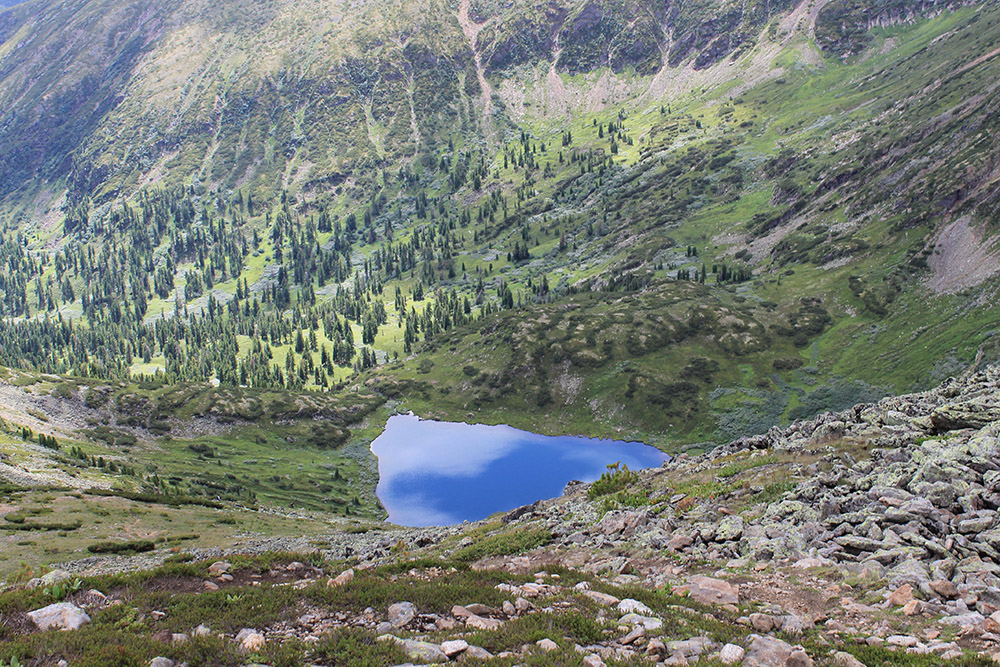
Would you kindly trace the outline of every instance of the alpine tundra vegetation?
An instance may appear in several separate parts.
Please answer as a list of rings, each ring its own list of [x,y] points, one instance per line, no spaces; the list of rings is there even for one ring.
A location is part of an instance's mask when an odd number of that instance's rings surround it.
[[[990,0],[549,0],[163,0],[0,0],[0,581],[0,665],[389,665],[454,661],[516,665],[973,666],[1000,656],[1000,302],[1000,6]],[[591,483],[570,482],[561,496],[462,525],[407,529],[389,524],[377,494],[379,463],[369,447],[393,414],[647,443],[671,455],[664,466],[642,471],[615,464]]]

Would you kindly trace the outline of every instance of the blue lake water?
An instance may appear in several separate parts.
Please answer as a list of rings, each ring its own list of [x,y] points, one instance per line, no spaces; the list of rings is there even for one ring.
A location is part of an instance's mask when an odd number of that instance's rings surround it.
[[[613,463],[620,462],[635,470],[661,465],[668,457],[655,448],[636,442],[625,442],[569,436],[544,436],[502,425],[493,426],[423,420],[411,415],[397,415],[390,418],[383,433],[372,442],[371,448],[379,462],[378,497],[389,513],[388,521],[405,526],[446,525],[482,519],[492,514],[560,495],[566,484],[573,479],[587,482],[595,480]]]

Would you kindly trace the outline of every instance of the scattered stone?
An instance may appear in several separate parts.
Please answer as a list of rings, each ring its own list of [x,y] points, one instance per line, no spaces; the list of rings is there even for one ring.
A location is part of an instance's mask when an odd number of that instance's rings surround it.
[[[584,657],[582,662],[583,662],[584,667],[606,667],[606,664],[600,656],[595,654],[591,654]]]
[[[156,657],[151,660],[148,667],[175,667],[175,662],[168,658],[160,656],[162,657]]]
[[[231,570],[232,566],[229,562],[221,561],[216,561],[209,566],[208,573],[212,576],[217,576],[228,573]]]
[[[618,606],[621,601],[615,596],[597,591],[587,590],[582,591],[584,595],[600,605],[607,606]]]
[[[470,645],[462,655],[467,656],[472,659],[481,660],[488,660],[494,657],[489,651],[477,646]]]
[[[40,630],[59,629],[69,631],[76,630],[92,621],[89,616],[80,607],[68,602],[59,602],[28,613],[27,615]]]
[[[67,571],[56,569],[42,576],[39,583],[43,586],[49,586],[70,579],[74,576]]]
[[[448,658],[452,658],[466,651],[470,647],[467,641],[459,639],[460,640],[452,640],[443,642],[440,647],[442,651]]]
[[[620,612],[624,614],[632,613],[649,616],[653,613],[649,607],[643,603],[634,599],[626,598],[617,603],[617,607]]]
[[[382,635],[377,638],[382,641],[392,641],[398,644],[407,655],[408,658],[415,661],[419,664],[439,663],[448,662],[448,657],[439,647],[433,643],[409,639],[401,639],[392,635]]]
[[[475,629],[482,630],[494,630],[502,626],[503,622],[497,619],[488,618],[476,615],[472,615],[465,619],[466,625]]]
[[[765,637],[752,635],[752,640],[745,658],[744,667],[786,667],[789,658],[792,654],[793,650],[791,646],[782,640],[771,637]]]
[[[641,625],[636,625],[624,637],[619,640],[619,643],[623,645],[627,645],[631,644],[640,638],[646,636],[646,628]]]
[[[910,648],[915,647],[921,642],[915,637],[903,635],[893,635],[886,638],[886,644],[892,646],[896,646]]]
[[[958,589],[951,581],[945,580],[934,580],[929,583],[930,588],[937,594],[943,598],[952,599],[958,598],[960,594]]]
[[[739,598],[739,592],[737,587],[725,581],[704,576],[697,575],[688,579],[687,585],[681,588],[685,590],[690,598],[704,604],[718,604],[722,605],[729,604],[738,604]]]
[[[252,652],[260,650],[265,645],[266,641],[264,635],[253,629],[247,628],[243,628],[236,636],[236,642],[239,643],[242,649],[247,652]]]
[[[832,660],[833,667],[866,667],[862,662],[849,653],[839,651],[834,654]]]
[[[771,632],[775,627],[775,617],[761,613],[752,613],[749,617],[750,624],[755,631],[764,634]]]
[[[810,656],[802,649],[795,649],[788,658],[785,663],[785,667],[814,667],[814,662]]]
[[[201,624],[193,630],[192,634],[197,637],[207,637],[211,635],[211,631],[209,627],[205,624]]]
[[[646,655],[652,658],[661,658],[665,655],[667,650],[666,646],[660,638],[654,638],[649,640],[645,651]]]
[[[466,609],[473,615],[486,616],[494,614],[494,610],[487,606],[482,604],[476,603],[466,605]]]
[[[388,609],[388,620],[395,628],[403,628],[413,621],[417,614],[417,610],[414,604],[405,601],[392,604]]]
[[[352,581],[355,576],[355,570],[352,568],[341,573],[336,577],[329,580],[327,585],[330,587],[335,587],[343,585]]]
[[[541,650],[547,653],[550,652],[557,651],[559,648],[558,644],[552,640],[545,637],[544,639],[537,641],[536,644]]]
[[[719,661],[726,665],[734,665],[743,661],[746,651],[740,646],[733,644],[726,644],[721,650],[718,656]]]
[[[913,600],[913,588],[910,584],[905,584],[896,590],[889,596],[888,601],[891,606],[903,606]]]
[[[639,625],[643,627],[647,630],[656,630],[663,626],[663,622],[659,618],[644,616],[632,613],[633,614],[626,614],[619,619],[619,622],[628,625]]]

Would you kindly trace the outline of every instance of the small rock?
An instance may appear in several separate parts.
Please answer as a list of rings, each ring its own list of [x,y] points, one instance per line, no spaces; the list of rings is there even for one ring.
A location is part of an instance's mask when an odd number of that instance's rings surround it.
[[[766,634],[772,631],[775,626],[775,620],[773,616],[761,613],[753,613],[749,615],[750,624],[758,633]]]
[[[463,655],[476,660],[488,660],[494,657],[491,653],[481,647],[470,645],[463,654]]]
[[[791,646],[782,640],[770,637],[752,636],[753,638],[745,659],[744,667],[786,667],[788,659],[791,655],[793,650]]]
[[[653,638],[648,643],[645,651],[646,655],[655,658],[662,658],[666,653],[666,647],[662,640],[658,638]]]
[[[959,590],[951,581],[945,580],[934,580],[929,583],[930,588],[941,597],[948,599],[954,599],[960,596]]]
[[[390,605],[388,609],[388,620],[395,628],[402,628],[409,624],[416,616],[417,610],[414,604],[409,602],[404,601]]]
[[[428,642],[406,639],[401,639],[391,635],[383,635],[377,638],[384,641],[394,641],[400,646],[410,659],[422,664],[448,662],[448,656],[436,645]]]
[[[897,589],[889,596],[888,601],[891,606],[903,606],[913,600],[913,587],[909,584],[904,584]]]
[[[70,579],[73,575],[66,571],[57,569],[49,572],[40,578],[40,585],[45,586],[49,586],[56,583]]]
[[[265,645],[266,641],[265,637],[260,633],[253,629],[247,628],[243,628],[236,636],[236,640],[244,651],[251,652],[260,650]]]
[[[538,641],[537,640],[536,644],[541,650],[547,653],[555,651],[559,649],[559,646],[553,640],[546,638],[543,639]]]
[[[175,662],[168,658],[160,656],[162,657],[156,657],[151,660],[148,667],[175,667]]]
[[[494,610],[486,605],[478,603],[475,603],[464,606],[473,615],[485,616],[494,614]]]
[[[502,610],[505,615],[509,617],[516,616],[517,611],[513,603],[508,600],[505,600],[502,605]]]
[[[852,655],[845,652],[839,651],[834,653],[832,661],[833,667],[866,667],[863,663]]]
[[[79,607],[71,603],[63,602],[50,605],[27,614],[39,629],[43,631],[51,629],[76,630],[91,621],[90,617]]]
[[[194,636],[201,637],[207,637],[211,635],[211,630],[206,624],[201,624],[195,628],[192,633]]]
[[[726,665],[732,665],[740,663],[744,658],[746,651],[740,646],[733,644],[726,644],[721,650],[717,657],[719,661]]]
[[[464,652],[469,648],[469,644],[464,640],[458,639],[460,640],[454,640],[446,641],[441,644],[441,649],[444,654],[450,658],[455,656]]]
[[[600,605],[607,606],[614,606],[619,604],[620,600],[615,596],[597,591],[587,590],[582,591],[584,595]]]
[[[624,614],[634,613],[647,616],[652,615],[652,610],[647,606],[641,602],[636,600],[627,598],[620,601],[617,605],[619,611]]]
[[[691,599],[704,604],[738,604],[739,598],[739,592],[737,587],[725,581],[704,576],[698,575],[690,578],[686,586],[682,587]]]
[[[352,581],[355,576],[355,571],[351,568],[341,573],[336,577],[329,580],[327,585],[330,587],[335,587],[343,585]]]
[[[632,613],[622,616],[619,620],[620,623],[628,625],[639,625],[643,627],[647,630],[655,630],[660,628],[663,624],[662,620],[654,617],[650,617]]]
[[[584,667],[606,667],[606,665],[600,656],[596,654],[591,654],[584,657],[582,662],[583,662]]]
[[[219,590],[219,586],[211,581],[204,581],[204,588],[209,591],[215,591]]]
[[[476,615],[472,615],[465,619],[466,626],[481,630],[494,630],[502,626],[503,622],[497,619],[488,618]]]
[[[208,571],[211,576],[218,576],[222,574],[228,573],[232,566],[230,563],[223,561],[216,561],[209,566]]]
[[[886,638],[886,643],[891,646],[897,646],[909,648],[917,646],[919,644],[919,640],[915,637],[902,635],[893,635]]]
[[[785,667],[814,667],[814,663],[811,657],[802,649],[795,649],[791,654],[786,661]]]
[[[906,616],[913,616],[919,614],[922,608],[922,601],[914,599],[906,603],[902,608],[902,613]]]
[[[623,645],[627,645],[631,644],[640,638],[646,636],[646,631],[645,627],[641,625],[637,625],[625,636],[619,641]]]

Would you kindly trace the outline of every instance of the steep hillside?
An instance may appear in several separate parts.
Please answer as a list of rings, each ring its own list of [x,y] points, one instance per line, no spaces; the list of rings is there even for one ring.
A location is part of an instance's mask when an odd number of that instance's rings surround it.
[[[517,423],[538,429],[632,435],[672,448],[759,432],[772,424],[898,390],[924,386],[963,366],[996,359],[997,82],[1000,78],[998,10],[995,5],[904,3],[867,11],[853,3],[649,5],[639,3],[465,4],[158,3],[33,1],[0,13],[0,126],[3,239],[0,243],[0,363],[39,371],[128,382],[135,378],[298,390],[368,387],[427,414]]]

